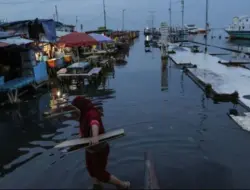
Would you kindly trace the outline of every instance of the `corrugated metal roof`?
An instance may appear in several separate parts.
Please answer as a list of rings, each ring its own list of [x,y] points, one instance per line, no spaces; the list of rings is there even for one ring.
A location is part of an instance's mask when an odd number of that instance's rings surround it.
[[[8,37],[12,35],[13,34],[8,33],[10,32],[0,31],[0,37]]]
[[[19,45],[28,44],[34,42],[33,40],[30,40],[19,37],[10,37],[12,38],[2,39],[0,41],[0,47],[3,47],[11,45]]]

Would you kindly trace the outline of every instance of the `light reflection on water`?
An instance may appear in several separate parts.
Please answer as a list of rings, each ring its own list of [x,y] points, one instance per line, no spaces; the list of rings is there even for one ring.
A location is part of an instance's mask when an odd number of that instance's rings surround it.
[[[247,148],[250,143],[249,134],[244,132],[229,119],[226,114],[233,106],[228,103],[214,105],[211,100],[207,99],[202,91],[185,75],[169,61],[168,63],[161,63],[159,50],[155,50],[153,60],[150,54],[145,54],[143,47],[143,40],[136,42],[130,53],[127,64],[124,68],[116,67],[114,80],[112,74],[106,77],[108,81],[104,87],[94,89],[88,88],[83,92],[66,90],[70,95],[70,101],[77,95],[85,94],[91,97],[94,102],[103,108],[104,114],[103,121],[107,130],[125,128],[126,136],[111,142],[111,153],[109,159],[109,170],[120,177],[131,181],[135,187],[139,188],[143,186],[143,177],[144,173],[143,162],[143,152],[150,150],[153,154],[158,176],[162,188],[177,188],[188,187],[192,188],[213,187],[233,187],[232,180],[239,187],[245,184],[249,187],[247,183],[242,180],[249,176],[248,153]],[[0,140],[6,143],[10,141],[11,150],[3,149],[9,153],[0,159],[4,166],[1,173],[11,173],[21,162],[27,162],[30,169],[35,167],[34,162],[42,165],[33,175],[39,178],[32,186],[47,187],[83,187],[87,187],[90,183],[84,165],[84,155],[83,150],[66,155],[52,148],[55,144],[64,140],[78,137],[78,122],[66,119],[44,120],[40,116],[47,109],[50,96],[46,94],[39,99],[24,103],[31,109],[21,109],[22,119],[20,126],[8,124],[8,129],[6,123],[2,124],[1,133],[6,135]],[[22,186],[13,171],[12,181],[14,186]],[[19,165],[19,171],[26,170],[27,165]],[[32,160],[28,160],[37,154],[42,154]],[[24,134],[20,135],[21,129],[25,130]],[[11,186],[7,181],[5,186]],[[166,91],[162,91],[162,87],[166,88]],[[8,176],[4,176],[8,182]],[[8,120],[9,116],[3,119]],[[39,106],[34,108],[34,104]]]

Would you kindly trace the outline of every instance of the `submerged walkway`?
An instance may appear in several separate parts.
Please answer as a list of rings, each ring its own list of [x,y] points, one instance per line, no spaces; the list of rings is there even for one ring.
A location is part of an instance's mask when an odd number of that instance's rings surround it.
[[[178,65],[188,65],[192,64],[197,66],[197,68],[187,68],[191,73],[200,80],[207,84],[211,84],[214,91],[218,94],[233,94],[236,90],[239,94],[239,99],[244,105],[250,109],[250,99],[246,98],[246,96],[250,95],[250,89],[248,85],[250,81],[250,71],[246,69],[239,67],[228,67],[219,63],[219,61],[226,61],[220,59],[220,58],[203,53],[192,53],[189,48],[182,48],[182,50],[176,50],[176,54],[170,55],[171,59]]]

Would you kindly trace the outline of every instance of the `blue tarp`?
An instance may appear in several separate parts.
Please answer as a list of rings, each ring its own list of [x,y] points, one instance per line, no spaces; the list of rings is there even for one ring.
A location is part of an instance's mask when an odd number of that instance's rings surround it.
[[[112,42],[114,41],[110,38],[101,34],[92,33],[88,35],[90,35],[90,36],[100,43],[102,43],[106,42],[107,43]]]
[[[47,66],[45,62],[41,62],[33,68],[34,70],[34,74],[35,82],[38,84],[44,81],[47,81],[48,79]]]
[[[47,39],[48,39],[49,42],[55,42],[56,40],[56,31],[55,24],[54,20],[41,20],[42,25]]]
[[[4,76],[0,76],[0,85],[3,85],[4,83]]]
[[[8,81],[7,82],[0,86],[0,92],[5,92],[21,88],[30,84],[34,81],[34,78],[32,77],[22,77],[18,78]]]
[[[63,56],[62,58],[56,59],[56,67],[59,68],[63,68],[65,64]]]

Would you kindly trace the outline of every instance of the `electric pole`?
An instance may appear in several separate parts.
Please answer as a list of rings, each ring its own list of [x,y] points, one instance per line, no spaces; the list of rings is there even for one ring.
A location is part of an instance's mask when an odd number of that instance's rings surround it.
[[[208,31],[209,27],[208,20],[208,0],[206,0],[206,24],[205,28],[206,32],[205,45],[205,53],[207,53],[207,45]]]
[[[122,31],[124,31],[124,15],[125,9],[123,9],[122,12]]]
[[[104,20],[104,26],[106,30],[106,13],[105,4],[105,0],[103,0],[103,6]]]
[[[169,18],[170,20],[169,23],[171,29],[172,23],[172,0],[170,0],[169,11]]]
[[[83,24],[81,24],[81,32],[83,32]]]
[[[154,15],[155,11],[148,11],[151,13],[152,21],[151,19],[152,26],[152,30],[154,27]]]
[[[182,10],[182,29],[184,32],[184,0],[181,0]]]
[[[59,19],[58,18],[58,14],[57,5],[55,5],[55,9],[56,19],[57,23]]]
[[[76,30],[77,31],[78,18],[76,15],[76,28],[75,26]]]

